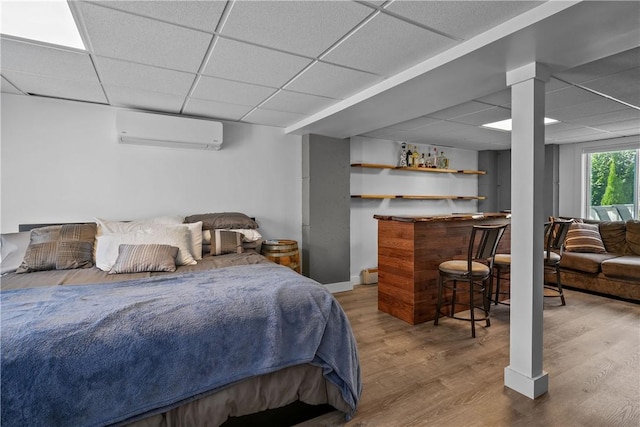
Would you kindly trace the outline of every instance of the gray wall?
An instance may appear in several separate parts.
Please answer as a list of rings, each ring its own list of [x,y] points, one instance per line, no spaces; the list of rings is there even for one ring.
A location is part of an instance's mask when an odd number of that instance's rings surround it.
[[[315,135],[304,135],[302,143],[302,269],[303,274],[323,284],[350,282],[350,141]]]
[[[478,181],[478,194],[486,196],[485,200],[478,202],[478,210],[482,212],[493,212],[511,209],[511,150],[488,150],[479,152],[478,159],[478,169],[487,171],[486,175],[480,175]],[[545,174],[543,208],[545,217],[559,215],[559,146],[554,144],[545,145]]]

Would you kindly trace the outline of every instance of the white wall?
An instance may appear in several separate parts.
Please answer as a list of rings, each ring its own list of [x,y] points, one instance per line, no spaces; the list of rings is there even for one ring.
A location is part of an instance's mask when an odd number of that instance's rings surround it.
[[[625,149],[635,149],[640,148],[640,137],[629,137],[581,143],[559,145],[559,216],[578,217],[585,218],[587,215],[585,211],[583,196],[585,196],[586,186],[586,175],[584,169],[584,154],[600,150],[603,151],[614,148]]]
[[[1,228],[3,233],[17,231],[18,223],[33,223],[89,221],[96,217],[118,220],[128,220],[163,214],[178,214],[185,215],[210,212],[238,211],[257,217],[264,238],[282,238],[301,239],[301,136],[284,134],[281,128],[227,122],[223,123],[224,143],[220,151],[185,150],[131,146],[118,144],[116,136],[115,117],[116,108],[93,104],[7,94],[3,93],[1,101]]]
[[[425,215],[446,214],[477,211],[477,201],[435,200],[351,199],[351,281],[356,284],[360,282],[361,269],[377,266],[377,221],[372,217],[376,214],[391,215]],[[478,186],[477,175],[439,173],[413,172],[385,169],[351,168],[351,194],[393,194],[477,196]],[[387,140],[358,137],[352,137],[351,142],[351,163],[362,163],[398,164],[401,143]],[[450,167],[454,169],[478,169],[478,151],[438,147],[443,150],[450,160]],[[434,146],[418,145],[418,152],[425,152]]]

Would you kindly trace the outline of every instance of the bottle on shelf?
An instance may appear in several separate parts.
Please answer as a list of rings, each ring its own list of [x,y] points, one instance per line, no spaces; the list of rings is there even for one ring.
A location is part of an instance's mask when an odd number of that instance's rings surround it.
[[[401,146],[401,150],[399,163],[398,166],[401,167],[406,168],[407,166],[407,156],[406,143],[402,142]]]
[[[419,167],[421,168],[425,168],[426,166],[426,160],[424,154],[425,153],[422,153],[419,162]]]
[[[413,153],[411,149],[411,145],[409,145],[408,148],[406,157],[407,159],[407,167],[413,167],[412,160],[413,162],[413,157],[412,155]]]
[[[419,167],[420,156],[417,146],[414,145],[414,149],[412,155],[412,166],[417,168],[418,167]]]
[[[438,163],[438,154],[437,147],[434,147],[434,152],[432,162],[433,160],[432,167],[433,168],[438,168],[439,164]]]
[[[430,168],[434,167],[433,166],[433,160],[429,151],[427,155],[426,163],[425,167]]]
[[[449,160],[445,155],[443,151],[442,150],[438,159],[440,169],[448,169],[449,167]]]

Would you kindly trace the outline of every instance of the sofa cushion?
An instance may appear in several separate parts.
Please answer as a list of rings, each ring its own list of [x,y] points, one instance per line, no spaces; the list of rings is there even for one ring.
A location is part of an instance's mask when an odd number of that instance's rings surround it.
[[[606,253],[606,250],[601,238],[598,226],[597,225],[581,223],[572,223],[568,231],[565,240],[565,248],[567,252],[601,253]]]
[[[601,265],[602,270],[605,276],[628,279],[632,279],[640,282],[640,257],[636,256],[622,256],[603,261]]]
[[[599,223],[599,229],[601,237],[607,252],[625,256],[626,244],[626,226],[624,221],[608,221]]]
[[[606,260],[619,257],[618,255],[607,253],[600,254],[592,253],[564,252],[560,263],[560,267],[588,273],[599,273],[601,270],[601,263]]]
[[[626,223],[626,238],[627,248],[626,255],[640,255],[640,220],[628,220]]]

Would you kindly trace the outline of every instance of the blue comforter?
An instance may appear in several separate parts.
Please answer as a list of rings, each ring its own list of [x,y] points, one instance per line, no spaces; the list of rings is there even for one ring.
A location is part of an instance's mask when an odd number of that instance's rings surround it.
[[[107,284],[80,286],[60,286],[1,291],[1,426],[95,426],[121,422],[169,409],[181,403],[240,380],[299,364],[310,363],[323,367],[325,377],[340,388],[345,402],[355,411],[361,391],[361,380],[356,344],[348,320],[338,303],[323,287],[287,268],[273,264],[259,264]]]

